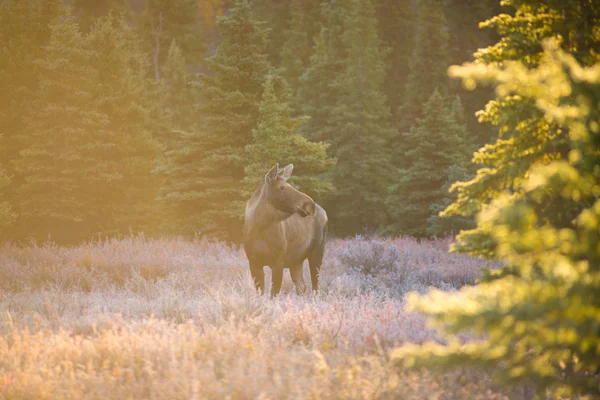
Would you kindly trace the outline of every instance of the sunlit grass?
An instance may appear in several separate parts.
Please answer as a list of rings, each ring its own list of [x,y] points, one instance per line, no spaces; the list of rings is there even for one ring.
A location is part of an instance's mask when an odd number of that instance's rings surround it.
[[[140,236],[94,243],[68,248],[45,244],[22,248],[6,243],[0,250],[0,399],[150,398],[154,399],[213,398],[498,398],[486,377],[472,371],[462,371],[439,377],[402,371],[388,359],[387,350],[402,343],[436,340],[436,333],[428,328],[424,316],[404,311],[404,295],[411,290],[425,291],[430,286],[451,290],[474,282],[485,262],[447,253],[448,242],[441,240],[421,242],[407,238],[388,240],[331,240],[322,269],[321,294],[298,297],[286,272],[281,295],[275,299],[257,295],[252,287],[243,250],[212,242],[175,239],[146,239]]]

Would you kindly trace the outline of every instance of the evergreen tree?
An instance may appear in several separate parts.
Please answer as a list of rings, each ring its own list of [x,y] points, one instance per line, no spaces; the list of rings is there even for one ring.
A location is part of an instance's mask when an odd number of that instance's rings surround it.
[[[144,207],[153,200],[146,187],[157,148],[144,124],[144,111],[139,99],[143,97],[144,83],[141,56],[136,56],[131,43],[123,38],[110,21],[104,21],[93,28],[89,38],[82,36],[74,19],[69,14],[51,24],[51,41],[44,49],[45,56],[38,60],[40,85],[33,100],[34,113],[19,137],[22,147],[15,167],[24,180],[18,187],[20,201],[18,207],[20,235],[46,239],[47,234],[60,241],[71,241],[87,238],[90,234],[124,232],[130,227],[137,228],[140,220],[149,217]]]
[[[155,97],[160,100],[160,115],[161,125],[158,135],[162,142],[167,144],[167,149],[173,148],[172,144],[176,143],[179,135],[173,132],[191,132],[196,130],[198,109],[198,89],[192,85],[197,76],[188,70],[183,52],[177,42],[172,40],[163,69],[162,79],[157,85]]]
[[[199,150],[194,139],[201,127],[198,117],[199,109],[198,105],[199,95],[199,90],[194,84],[195,75],[188,71],[182,51],[174,40],[170,46],[168,56],[163,69],[163,76],[157,88],[156,98],[160,100],[158,114],[159,126],[157,135],[165,147],[165,157],[162,164],[157,168],[157,172],[163,180],[161,192],[161,203],[165,214],[163,219],[167,224],[163,226],[162,231],[172,233],[193,232],[193,226],[188,226],[189,210],[182,208],[173,196],[185,187],[194,176],[197,162],[196,156]]]
[[[344,15],[341,41],[345,51],[341,65],[344,69],[332,82],[333,88],[339,96],[327,119],[327,140],[331,145],[329,153],[338,159],[336,168],[331,172],[333,185],[337,188],[334,195],[327,204],[331,205],[328,210],[337,233],[342,234],[356,233],[366,229],[380,228],[386,221],[385,202],[385,194],[394,173],[390,168],[390,153],[387,145],[395,133],[391,126],[391,116],[386,97],[382,87],[385,77],[385,52],[377,31],[377,21],[371,0],[354,0],[348,3],[348,12]]]
[[[264,21],[269,28],[269,32],[266,51],[270,62],[274,65],[280,65],[281,62],[280,57],[286,36],[285,33],[288,28],[288,23],[290,19],[290,4],[292,0],[252,0],[253,13],[256,19],[260,21]],[[306,0],[306,4],[313,0]]]
[[[6,188],[10,185],[11,178],[0,164],[0,234],[6,228],[11,225],[12,225],[16,217],[9,202],[4,199],[6,199],[5,192]],[[0,139],[2,138],[0,135]]]
[[[399,107],[404,101],[404,92],[410,70],[410,64],[415,44],[415,9],[413,0],[375,0],[377,15],[379,22],[379,35],[386,47],[390,49],[387,72],[384,87],[392,112],[395,118]]]
[[[479,120],[497,126],[499,136],[495,143],[487,145],[474,154],[474,162],[481,165],[476,177],[469,181],[453,185],[458,195],[457,201],[448,207],[444,214],[471,216],[486,208],[493,199],[508,190],[518,197],[527,172],[532,164],[553,159],[567,159],[571,149],[563,128],[548,121],[530,98],[500,96],[488,103],[485,109],[479,113]],[[504,1],[506,5],[514,7],[514,15],[502,14],[484,22],[484,26],[494,27],[503,35],[499,42],[477,53],[477,63],[491,65],[502,64],[510,60],[517,60],[527,67],[534,67],[542,57],[540,40],[546,38],[556,38],[562,49],[573,54],[579,62],[587,66],[599,61],[600,41],[592,32],[594,27],[600,24],[600,7],[595,4],[573,0],[566,3],[549,0],[539,2],[529,1]],[[494,258],[496,244],[484,225],[479,225],[475,229],[463,232],[459,237],[457,249]],[[549,204],[544,210],[547,219],[557,226],[571,226],[574,216],[580,210],[562,206],[552,208]],[[473,79],[466,77],[463,84],[469,89],[476,85]]]
[[[130,11],[128,0],[73,0],[72,4],[73,10],[73,14],[78,17],[78,21],[80,28],[87,33],[97,18],[108,15],[111,11],[119,13],[125,13]]]
[[[101,153],[105,154],[111,149],[105,149],[91,138],[101,134],[108,121],[108,116],[92,105],[93,89],[97,81],[97,70],[90,63],[92,54],[75,21],[69,13],[55,20],[51,25],[50,43],[44,47],[44,56],[36,61],[39,71],[39,89],[35,92],[32,103],[34,111],[28,119],[26,126],[18,135],[21,150],[15,164],[16,171],[23,179],[17,190],[20,200],[18,207],[19,220],[17,226],[21,228],[17,236],[27,236],[45,239],[49,233],[58,240],[74,239],[58,235],[70,232],[75,236],[92,233],[102,220],[102,199],[96,200],[96,194],[101,195],[97,185],[101,183],[91,178],[99,175],[96,171],[99,163],[96,154]],[[81,181],[82,176],[90,180],[86,183]],[[88,209],[94,216],[88,215]]]
[[[477,222],[491,242],[494,256],[503,261],[505,267],[488,273],[480,284],[450,293],[434,291],[423,297],[415,295],[409,298],[409,307],[426,313],[447,337],[441,342],[406,346],[393,352],[392,358],[403,362],[405,366],[454,369],[463,365],[489,371],[499,381],[510,384],[524,384],[533,389],[535,398],[598,398],[600,394],[598,371],[600,367],[600,347],[597,342],[600,323],[600,200],[597,193],[600,182],[600,145],[597,122],[600,118],[600,65],[584,68],[571,56],[560,50],[557,41],[551,41],[539,68],[529,69],[521,62],[506,62],[502,68],[492,65],[484,69],[474,65],[460,70],[461,77],[479,82],[492,81],[498,88],[499,100],[529,99],[549,124],[562,127],[570,152],[568,159],[548,156],[530,163],[518,192],[498,194],[478,215]],[[545,211],[550,208],[575,210],[569,225],[549,218]],[[475,338],[464,344],[458,335],[464,332]],[[537,146],[544,148],[544,137],[536,136]]]
[[[344,17],[347,10],[348,3],[340,3],[332,1],[321,3],[321,26],[319,34],[315,39],[315,43],[312,55],[310,57],[308,67],[299,80],[298,97],[301,114],[309,116],[309,120],[300,126],[299,131],[302,135],[314,141],[328,141],[334,134],[330,128],[328,121],[331,111],[339,101],[339,89],[332,84],[343,71],[345,54],[341,36],[344,29]]]
[[[320,143],[314,143],[294,133],[298,125],[306,119],[301,117],[292,118],[290,103],[291,93],[285,80],[276,76],[268,75],[264,85],[264,91],[260,105],[258,124],[253,131],[253,142],[245,147],[248,163],[245,168],[245,197],[249,198],[259,186],[270,168],[276,163],[293,163],[297,172],[291,180],[298,189],[306,193],[315,199],[321,198],[332,190],[331,185],[318,176],[335,165],[335,160],[327,157],[326,152],[327,145]]]
[[[448,93],[448,84],[447,69],[449,65],[448,54],[448,34],[445,29],[446,23],[444,15],[444,0],[417,0],[416,32],[414,48],[411,58],[410,69],[406,82],[403,101],[401,107],[398,111],[398,126],[400,132],[406,132],[413,126],[416,119],[422,116],[422,108],[436,89],[445,97]],[[402,143],[398,143],[397,154],[402,154]]]
[[[281,63],[283,75],[291,86],[294,93],[298,90],[299,84],[299,79],[308,67],[315,42],[320,30],[320,0],[291,0],[290,9],[290,17],[289,26],[285,33],[285,41],[281,51]],[[299,109],[299,104],[295,108]]]
[[[404,134],[402,139],[408,149],[403,155],[403,164],[407,166],[400,171],[398,182],[393,186],[389,202],[389,207],[393,222],[388,230],[392,233],[399,233],[417,236],[425,236],[431,234],[444,234],[444,231],[435,230],[442,225],[436,219],[441,204],[447,204],[451,201],[448,192],[448,182],[458,174],[464,173],[464,167],[467,163],[468,148],[465,144],[466,131],[464,125],[459,124],[453,117],[442,95],[436,90],[425,105],[423,111],[423,118],[419,118],[416,125],[408,132]],[[432,222],[436,228],[427,225]]]
[[[112,146],[114,150],[98,161],[119,178],[111,178],[110,189],[111,195],[106,201],[106,214],[113,228],[122,232],[130,228],[150,232],[156,231],[158,222],[157,206],[156,199],[159,194],[159,181],[152,171],[157,166],[162,149],[154,134],[156,128],[157,118],[151,113],[154,101],[148,79],[149,64],[141,49],[140,40],[132,29],[123,19],[111,15],[100,19],[92,28],[88,39],[89,47],[94,50],[91,61],[98,68],[97,83],[94,88],[94,107],[108,115],[109,122],[104,129],[103,146]]]
[[[202,65],[205,52],[205,45],[199,23],[197,0],[147,0],[145,10],[138,23],[141,35],[144,39],[145,47],[153,62],[153,75],[156,81],[160,80],[163,66],[167,58],[170,45],[174,39],[178,44],[188,65]]]
[[[15,188],[23,180],[13,167],[13,162],[22,148],[16,136],[22,134],[31,109],[31,99],[38,86],[38,66],[34,63],[35,59],[41,57],[44,51],[44,46],[48,44],[50,36],[50,23],[65,10],[62,0],[18,1],[0,1],[0,71],[0,87],[2,91],[0,98],[0,135],[3,135],[3,145],[0,149],[0,159],[6,172],[6,176],[11,176],[12,180],[3,179],[5,197],[10,204],[18,204],[21,200],[16,196]]]
[[[479,27],[479,23],[488,19],[501,12],[502,8],[499,1],[495,0],[447,0],[445,9],[449,38],[449,44],[448,53],[450,65],[458,65],[468,61],[473,61],[475,52],[479,49],[487,47],[498,40],[497,34],[491,29],[484,29]],[[453,91],[460,95],[465,109],[467,127],[472,139],[476,141],[480,146],[489,142],[496,133],[490,126],[478,124],[475,112],[483,107],[493,96],[493,91],[489,89],[474,91],[468,91],[461,87],[457,81],[452,86]]]
[[[272,70],[266,55],[267,31],[262,24],[253,18],[248,0],[238,0],[227,16],[219,19],[218,28],[223,39],[215,55],[206,60],[212,74],[203,76],[199,84],[200,92],[205,101],[201,106],[198,131],[185,135],[185,152],[177,156],[176,162],[178,167],[191,172],[168,197],[189,217],[189,228],[203,233],[233,240],[240,239],[245,200],[242,194],[242,182],[244,178],[245,156],[245,146],[251,143],[253,130],[257,124],[264,79]]]

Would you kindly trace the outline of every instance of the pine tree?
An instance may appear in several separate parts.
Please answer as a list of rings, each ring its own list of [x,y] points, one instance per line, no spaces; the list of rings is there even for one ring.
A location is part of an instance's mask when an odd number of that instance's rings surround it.
[[[252,140],[252,130],[256,127],[265,76],[272,72],[272,68],[267,59],[266,49],[267,41],[267,31],[262,24],[253,18],[250,3],[246,0],[238,0],[227,16],[219,19],[218,26],[222,41],[215,55],[206,60],[212,75],[203,75],[198,87],[205,101],[201,106],[197,131],[184,136],[186,152],[176,157],[178,167],[190,172],[186,179],[179,182],[179,187],[167,196],[189,217],[189,229],[231,240],[240,239],[245,200],[242,194],[242,182],[244,178],[245,148]]]
[[[475,52],[479,49],[488,47],[500,38],[492,29],[479,28],[479,23],[486,20],[503,11],[499,1],[493,0],[447,0],[445,9],[449,38],[449,44],[448,53],[450,65],[459,65],[465,62],[473,61]],[[481,146],[493,139],[495,132],[492,127],[478,124],[475,112],[483,107],[494,96],[491,89],[472,91],[466,90],[460,86],[459,82],[452,82],[451,87],[452,91],[459,94],[464,105],[468,130],[472,139]]]
[[[6,199],[5,192],[6,188],[10,185],[11,178],[4,169],[0,164],[0,234],[6,228],[13,224],[17,214],[14,213],[10,204]],[[1,135],[0,139],[2,139]]]
[[[462,366],[489,371],[493,378],[510,385],[525,384],[536,398],[598,398],[600,393],[598,372],[600,368],[600,347],[597,342],[600,323],[600,201],[598,196],[600,155],[597,122],[600,118],[600,68],[598,64],[587,68],[576,62],[574,57],[560,50],[558,41],[548,41],[547,50],[538,68],[528,69],[524,62],[505,62],[502,67],[491,65],[484,69],[477,64],[460,70],[460,75],[471,82],[492,82],[498,89],[499,100],[524,99],[531,101],[548,124],[562,127],[570,152],[568,158],[557,158],[547,151],[547,158],[530,163],[517,193],[504,192],[495,196],[477,217],[478,227],[484,228],[495,257],[503,261],[504,267],[488,273],[479,284],[452,293],[433,291],[425,296],[412,295],[408,300],[409,309],[425,312],[445,336],[441,342],[406,346],[392,352],[392,358],[410,367],[454,370]],[[547,215],[547,208],[575,210],[568,225]],[[466,331],[473,339],[465,344],[460,338]],[[536,136],[537,146],[544,148],[545,137]]]
[[[177,42],[173,40],[170,45],[166,61],[163,67],[163,72],[161,81],[157,85],[157,92],[155,96],[160,100],[160,108],[159,112],[161,121],[161,126],[158,135],[162,142],[166,144],[168,149],[172,148],[169,143],[176,142],[178,135],[172,132],[191,132],[196,130],[198,109],[198,89],[194,87],[193,83],[197,76],[188,70],[183,52]]]
[[[448,35],[445,29],[444,0],[418,0],[417,5],[416,32],[414,48],[411,58],[410,69],[406,82],[403,101],[401,107],[398,111],[398,126],[400,132],[406,132],[413,126],[415,121],[423,115],[421,111],[423,106],[436,89],[445,97],[448,93],[448,82],[447,69],[449,65],[448,54]],[[402,144],[399,143],[395,153],[402,154]]]
[[[339,96],[327,119],[327,140],[331,145],[329,153],[338,159],[336,167],[332,172],[332,182],[336,189],[333,197],[328,201],[332,224],[338,234],[356,233],[366,229],[378,229],[386,222],[385,193],[393,176],[390,167],[390,156],[388,144],[396,132],[391,127],[391,115],[382,86],[385,78],[385,52],[377,31],[377,21],[371,0],[354,0],[348,3],[348,12],[344,15],[341,42],[344,47],[343,70],[331,84]]]
[[[38,60],[40,85],[33,100],[34,112],[19,137],[23,149],[15,163],[15,167],[24,180],[17,190],[21,200],[18,206],[20,235],[46,239],[47,234],[60,241],[77,241],[96,233],[111,234],[141,227],[149,215],[148,204],[152,202],[151,170],[159,149],[153,141],[147,127],[143,103],[145,83],[142,55],[135,52],[134,43],[124,38],[125,32],[115,28],[112,19],[99,22],[92,30],[88,39],[82,36],[74,19],[68,14],[51,24],[50,44],[44,47],[45,56]]]
[[[281,52],[281,59],[282,73],[292,88],[293,92],[296,93],[299,87],[299,79],[309,66],[310,58],[315,43],[315,39],[318,35],[320,30],[320,0],[291,0],[289,26],[285,33],[285,40]],[[299,108],[298,104],[295,108]]]
[[[499,96],[479,112],[479,120],[497,127],[498,135],[496,142],[485,146],[474,155],[474,163],[481,165],[476,177],[469,181],[456,184],[454,188],[459,198],[445,210],[445,214],[471,216],[485,209],[493,199],[506,191],[519,195],[526,174],[532,164],[553,159],[567,159],[571,150],[563,129],[547,120],[530,98]],[[582,65],[591,65],[599,60],[600,41],[592,34],[593,26],[600,24],[600,7],[592,3],[573,1],[564,3],[549,0],[540,2],[530,1],[505,1],[504,5],[515,7],[514,15],[502,14],[484,22],[483,26],[494,27],[503,35],[499,42],[477,53],[477,63],[492,65],[505,63],[510,60],[520,61],[527,68],[535,67],[541,58],[542,52],[540,40],[547,38],[556,38],[562,49],[573,54]],[[466,231],[460,235],[456,249],[490,257],[494,256],[496,243],[487,232],[485,226],[480,225],[475,229]],[[552,208],[545,208],[545,216],[557,226],[569,226],[578,210],[563,206]],[[473,89],[477,83],[467,75],[464,80],[464,86]]]
[[[423,118],[419,118],[416,125],[408,132],[404,134],[402,139],[408,150],[402,155],[404,159],[403,164],[407,166],[400,171],[398,182],[392,188],[392,193],[389,199],[389,207],[393,222],[389,229],[390,233],[399,233],[416,236],[426,236],[430,234],[444,234],[428,226],[428,220],[438,225],[436,218],[439,205],[449,203],[448,181],[467,164],[468,149],[465,145],[465,127],[454,119],[451,112],[446,106],[446,101],[436,89],[425,105],[423,111]]]
[[[55,20],[51,25],[50,43],[44,47],[44,56],[36,61],[39,71],[39,89],[35,92],[32,103],[33,114],[28,118],[26,126],[18,135],[21,150],[15,164],[16,171],[23,179],[17,190],[20,201],[18,207],[19,220],[17,225],[22,229],[17,235],[45,239],[49,233],[57,240],[68,240],[79,235],[93,233],[102,218],[102,200],[96,201],[96,194],[100,194],[98,187],[99,181],[91,178],[97,175],[97,153],[107,153],[111,149],[103,149],[92,137],[99,135],[107,125],[108,116],[92,106],[93,89],[97,81],[97,70],[89,63],[92,55],[71,14],[66,14]],[[90,180],[86,183],[81,182],[81,175]]]
[[[194,139],[201,126],[198,118],[199,110],[199,90],[194,84],[195,75],[189,72],[182,52],[174,40],[170,46],[168,56],[163,69],[163,74],[158,86],[156,96],[160,101],[158,112],[159,126],[157,136],[165,146],[165,157],[162,164],[157,168],[157,172],[163,180],[161,191],[161,202],[164,214],[165,223],[161,231],[177,234],[193,232],[193,226],[188,226],[189,210],[181,208],[173,196],[185,187],[191,179],[195,176],[197,148]]]
[[[339,101],[339,89],[332,84],[343,71],[345,54],[341,36],[344,29],[344,17],[347,10],[348,3],[339,3],[333,1],[321,3],[321,26],[319,34],[315,39],[315,43],[308,67],[299,80],[299,86],[297,96],[301,114],[309,116],[309,120],[300,126],[299,131],[302,135],[314,141],[328,141],[334,133],[330,129],[328,121],[331,111]]]
[[[379,35],[384,45],[390,49],[386,79],[384,83],[384,88],[390,107],[395,118],[399,107],[404,101],[404,92],[410,70],[410,64],[415,44],[415,25],[414,21],[416,13],[413,0],[375,0],[377,15],[379,22]]]
[[[94,88],[94,106],[108,115],[110,122],[106,125],[102,145],[111,146],[115,149],[108,155],[98,161],[120,179],[112,178],[110,186],[111,195],[106,201],[107,214],[114,229],[123,232],[129,229],[155,232],[158,226],[157,201],[160,186],[158,178],[152,172],[159,162],[162,149],[154,134],[157,118],[151,114],[154,100],[148,78],[149,64],[141,49],[142,45],[135,33],[123,19],[111,15],[102,18],[92,27],[88,40],[90,48],[94,50],[91,62],[98,68],[97,83]]]
[[[249,198],[259,186],[268,170],[276,163],[286,164],[290,163],[294,164],[296,173],[291,180],[298,189],[308,194],[316,200],[328,194],[332,188],[330,184],[322,179],[319,175],[334,166],[336,161],[326,156],[327,145],[320,143],[313,143],[302,137],[295,134],[296,127],[306,119],[301,117],[292,118],[290,103],[291,94],[287,83],[284,79],[270,74],[265,80],[264,91],[260,105],[258,124],[254,130],[252,143],[246,146],[246,151],[248,162],[245,168],[245,197]]]
[[[272,65],[280,65],[281,62],[280,57],[285,39],[285,33],[288,28],[288,23],[290,19],[290,4],[292,0],[252,0],[253,16],[260,21],[264,21],[269,28],[269,32],[266,51],[269,59]],[[313,0],[306,0],[307,3]]]
[[[178,44],[188,65],[199,65],[203,63],[206,47],[200,27],[197,0],[147,0],[145,10],[138,22],[141,37],[143,37],[147,53],[153,60],[153,75],[156,81],[161,80],[162,68],[167,58],[170,45],[174,39]]]
[[[16,196],[15,188],[22,181],[22,177],[16,172],[13,166],[13,162],[22,148],[16,137],[22,133],[31,111],[31,99],[38,86],[38,66],[33,62],[42,55],[50,37],[50,23],[64,11],[64,3],[60,0],[41,0],[37,1],[5,1],[0,3],[0,61],[0,87],[2,91],[0,98],[0,135],[3,135],[3,144],[0,149],[0,158],[5,169],[4,188],[4,196],[10,204],[18,204],[21,200]],[[13,177],[9,183],[5,176]]]
[[[80,28],[87,33],[97,18],[108,15],[111,11],[118,13],[127,13],[130,9],[128,0],[73,0],[72,4],[73,10],[73,14],[78,17],[78,21]]]

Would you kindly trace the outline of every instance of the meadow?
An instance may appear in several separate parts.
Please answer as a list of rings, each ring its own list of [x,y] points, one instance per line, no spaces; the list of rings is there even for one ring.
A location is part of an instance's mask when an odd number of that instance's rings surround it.
[[[6,243],[0,247],[0,399],[188,399],[217,398],[250,399],[318,398],[478,399],[519,398],[518,391],[511,393],[494,386],[483,372],[463,369],[437,375],[427,371],[406,371],[389,359],[388,351],[404,343],[443,340],[438,333],[428,328],[425,316],[405,310],[404,296],[410,291],[425,292],[430,286],[450,291],[473,284],[484,268],[498,265],[466,256],[448,253],[449,239],[432,240],[359,238],[329,241],[321,274],[321,293],[297,296],[286,271],[281,295],[273,299],[254,292],[243,249],[205,240],[190,241],[177,238],[148,239],[138,235],[116,239],[100,240],[73,247],[62,247],[50,243],[22,246]],[[267,267],[267,286],[271,276]]]

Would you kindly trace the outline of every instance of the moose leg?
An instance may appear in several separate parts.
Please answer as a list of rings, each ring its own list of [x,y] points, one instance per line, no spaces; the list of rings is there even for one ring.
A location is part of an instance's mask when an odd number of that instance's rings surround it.
[[[293,283],[295,284],[296,292],[299,295],[306,293],[306,286],[304,281],[303,272],[303,264],[301,264],[296,266],[290,267],[290,273]]]
[[[272,278],[271,297],[276,297],[279,292],[282,284],[283,276],[283,267],[279,267],[275,266],[277,267],[272,267]]]
[[[250,264],[250,270],[255,286],[256,290],[260,291],[261,295],[264,294],[264,273],[263,266],[261,265],[254,264]]]
[[[310,275],[311,277],[312,291],[318,292],[319,290],[318,286],[320,271],[321,266],[323,257],[323,251],[318,249],[312,253],[309,259]]]

